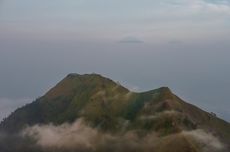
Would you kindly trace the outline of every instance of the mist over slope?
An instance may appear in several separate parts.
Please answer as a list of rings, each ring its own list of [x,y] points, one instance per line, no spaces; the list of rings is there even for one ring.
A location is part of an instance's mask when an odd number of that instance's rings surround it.
[[[63,151],[84,151],[88,152],[119,151],[128,151],[132,152],[136,151],[177,152],[208,152],[229,151],[230,139],[230,124],[220,119],[213,115],[185,102],[172,93],[170,89],[166,87],[139,93],[130,91],[119,84],[109,79],[97,74],[87,74],[83,75],[75,74],[70,74],[60,82],[43,96],[35,101],[20,108],[14,112],[0,124],[0,151],[10,152],[43,151],[41,152]]]

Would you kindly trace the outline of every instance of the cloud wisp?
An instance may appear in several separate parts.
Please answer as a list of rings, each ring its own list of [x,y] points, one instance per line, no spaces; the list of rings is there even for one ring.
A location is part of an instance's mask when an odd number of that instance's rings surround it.
[[[190,131],[184,131],[180,134],[186,135],[184,136],[191,137],[187,139],[193,140],[200,145],[201,145],[202,148],[204,152],[216,151],[225,149],[225,148],[224,144],[220,142],[218,138],[215,137],[215,136],[200,129],[196,130]]]

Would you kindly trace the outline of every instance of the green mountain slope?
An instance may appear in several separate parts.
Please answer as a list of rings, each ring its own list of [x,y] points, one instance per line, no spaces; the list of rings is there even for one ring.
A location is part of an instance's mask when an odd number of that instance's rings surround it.
[[[158,152],[168,151],[166,147],[161,145],[172,145],[179,142],[181,146],[174,146],[175,151],[190,151],[199,152],[199,148],[192,148],[191,145],[194,145],[181,135],[176,135],[184,131],[189,131],[201,129],[216,135],[225,145],[230,145],[230,124],[220,119],[215,116],[200,109],[190,104],[185,102],[171,92],[169,88],[163,87],[158,89],[140,93],[132,92],[115,82],[98,74],[88,74],[84,75],[70,74],[60,82],[43,96],[30,104],[28,104],[18,109],[14,112],[0,124],[0,128],[1,132],[6,132],[15,133],[19,132],[28,126],[32,126],[38,124],[47,124],[51,123],[57,126],[67,122],[72,123],[77,120],[83,118],[86,124],[91,127],[97,129],[102,132],[116,134],[123,134],[130,131],[136,131],[141,137],[153,132],[159,136],[165,138],[164,142],[155,147],[160,150]],[[177,142],[173,140],[177,138]]]

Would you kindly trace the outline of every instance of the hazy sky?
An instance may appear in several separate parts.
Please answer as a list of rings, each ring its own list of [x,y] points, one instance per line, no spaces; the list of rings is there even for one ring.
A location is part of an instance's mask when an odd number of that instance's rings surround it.
[[[229,98],[230,84],[230,0],[113,0],[41,0],[37,1],[25,0],[0,0],[0,120],[16,108],[42,95],[49,89],[69,73],[73,72],[82,74],[95,72],[119,81],[132,90],[143,91],[164,86],[170,87],[174,93],[186,100],[208,111],[212,111],[226,120],[230,121],[230,102]]]

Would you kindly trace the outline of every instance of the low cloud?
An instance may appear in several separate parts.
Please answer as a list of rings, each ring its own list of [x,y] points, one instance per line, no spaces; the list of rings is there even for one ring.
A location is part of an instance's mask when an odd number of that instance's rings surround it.
[[[152,134],[144,137],[141,141],[139,137],[135,132],[130,131],[122,135],[118,134],[103,133],[97,130],[85,125],[83,120],[81,119],[72,124],[68,124],[66,123],[59,126],[54,126],[53,124],[47,125],[37,125],[30,127],[26,128],[22,133],[23,138],[28,136],[35,138],[36,144],[44,149],[68,150],[87,151],[91,152],[98,151],[106,151],[117,152],[136,151],[137,149],[141,151],[148,149],[148,150],[152,149],[154,145],[150,144],[153,141],[157,141],[158,137]]]
[[[224,144],[221,143],[219,139],[210,133],[208,133],[202,130],[198,129],[199,130],[188,131],[184,131],[180,134],[186,135],[184,136],[190,137],[192,138],[188,138],[196,141],[194,142],[196,142],[200,145],[201,145],[202,148],[204,152],[217,151],[223,150],[225,148]]]
[[[146,115],[148,116],[144,115],[140,116],[139,119],[142,120],[153,120],[158,118],[162,118],[164,116],[180,116],[180,113],[176,111],[172,110],[167,110],[165,111],[156,113],[153,115]]]
[[[34,137],[37,141],[37,144],[43,147],[50,148],[54,147],[58,148],[73,149],[77,147],[80,149],[86,149],[91,150],[89,149],[94,149],[94,142],[95,144],[100,136],[100,135],[98,131],[87,126],[83,125],[82,120],[79,120],[72,124],[70,124],[66,123],[59,126],[55,126],[51,124],[49,125],[36,125],[32,127],[27,128],[22,132],[23,136],[30,136]]]
[[[118,152],[149,151],[158,151],[162,146],[167,147],[167,143],[173,143],[182,137],[184,137],[192,143],[202,148],[204,152],[215,152],[220,151],[224,149],[224,146],[217,138],[211,134],[207,133],[202,130],[184,131],[180,133],[167,136],[163,137],[159,137],[156,132],[151,132],[147,134],[141,134],[134,130],[123,133],[106,133],[90,127],[85,124],[83,119],[79,119],[79,120],[72,124],[65,123],[59,126],[56,126],[52,124],[46,125],[37,125],[30,127],[26,128],[22,133],[22,137],[33,137],[36,142],[36,146],[40,146],[45,151],[49,149],[57,151],[62,150],[69,151],[97,152],[95,151],[105,152],[107,151],[114,152],[120,151]]]

